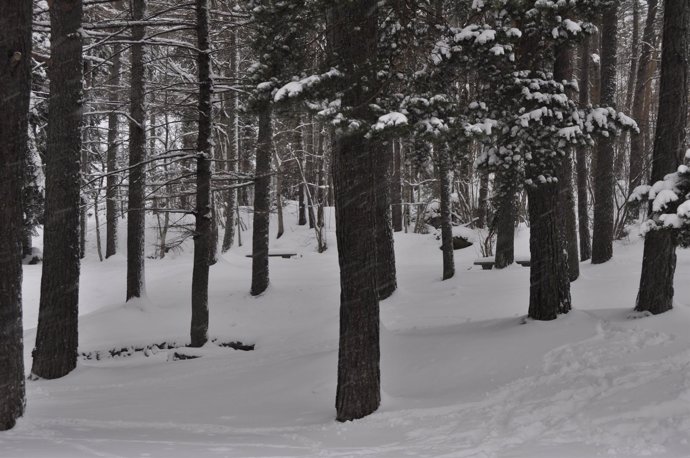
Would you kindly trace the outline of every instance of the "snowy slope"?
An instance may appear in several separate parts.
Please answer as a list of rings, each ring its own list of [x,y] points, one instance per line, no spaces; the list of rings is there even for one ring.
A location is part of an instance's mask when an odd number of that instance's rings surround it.
[[[28,382],[28,412],[13,431],[0,434],[0,457],[385,457],[567,457],[617,456],[689,457],[690,449],[690,253],[680,251],[676,279],[676,309],[662,316],[628,320],[639,277],[642,244],[638,240],[616,245],[615,260],[600,267],[582,263],[582,277],[573,284],[574,312],[551,323],[521,322],[527,309],[529,269],[517,266],[501,271],[483,271],[471,265],[478,252],[474,247],[456,252],[457,277],[441,283],[441,251],[431,235],[395,234],[399,290],[382,304],[382,365],[383,405],[376,414],[354,423],[340,424],[333,421],[337,353],[339,284],[333,220],[328,222],[329,251],[317,254],[312,230],[292,224],[297,220],[291,206],[285,237],[271,241],[272,249],[297,251],[299,258],[270,258],[271,286],[265,295],[255,299],[248,295],[250,280],[250,232],[243,232],[244,247],[235,247],[211,269],[210,293],[211,337],[256,344],[255,352],[237,351],[209,344],[198,359],[171,361],[172,350],[99,360],[80,360],[77,370],[61,380]],[[125,305],[125,260],[121,255],[102,263],[91,253],[82,266],[80,352],[167,342],[186,342],[190,317],[191,249],[163,260],[146,260],[147,298]],[[29,368],[37,318],[40,266],[25,266],[26,361]],[[517,256],[527,254],[527,229],[519,231]]]

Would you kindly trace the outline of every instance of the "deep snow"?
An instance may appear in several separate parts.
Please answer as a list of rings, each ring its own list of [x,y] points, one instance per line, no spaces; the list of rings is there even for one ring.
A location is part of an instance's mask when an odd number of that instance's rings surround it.
[[[517,266],[500,271],[483,271],[471,262],[480,255],[476,245],[456,253],[456,277],[442,283],[440,243],[431,235],[395,234],[399,290],[381,305],[383,403],[378,412],[366,419],[341,425],[333,420],[337,356],[339,283],[333,219],[327,222],[329,249],[325,254],[316,254],[313,230],[295,225],[294,207],[288,208],[286,234],[279,240],[271,239],[271,249],[296,251],[300,256],[292,259],[270,258],[271,286],[261,298],[249,296],[251,231],[242,232],[244,247],[234,247],[210,270],[210,335],[223,340],[257,344],[253,353],[206,345],[199,359],[171,361],[170,350],[102,360],[81,360],[73,373],[57,381],[27,381],[28,411],[14,430],[0,434],[0,457],[353,457],[574,457],[617,456],[688,457],[690,448],[690,252],[680,251],[676,274],[676,309],[662,316],[630,319],[639,280],[642,243],[636,239],[616,244],[614,261],[598,266],[581,263],[582,275],[573,285],[574,312],[553,322],[523,322],[528,300],[529,269]],[[100,264],[95,254],[93,234],[89,233],[90,252],[82,266],[80,301],[80,352],[187,340],[190,317],[191,249],[163,260],[146,260],[147,298],[125,305],[125,258],[119,255]],[[25,266],[25,352],[28,371],[38,312],[40,266]],[[527,255],[527,229],[518,232],[517,256]]]

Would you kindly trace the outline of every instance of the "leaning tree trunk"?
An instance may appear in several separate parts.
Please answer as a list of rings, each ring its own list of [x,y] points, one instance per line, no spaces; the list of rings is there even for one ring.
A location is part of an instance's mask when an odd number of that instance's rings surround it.
[[[232,90],[225,98],[225,111],[227,115],[227,123],[226,127],[227,137],[226,171],[232,176],[238,173],[238,161],[239,157],[238,144],[239,127],[238,110],[238,97],[236,92]],[[224,254],[233,246],[235,233],[235,209],[237,205],[237,191],[234,187],[227,191],[225,204],[226,212],[226,218],[225,231],[221,250]],[[232,30],[228,40],[229,58],[229,71],[228,78],[232,81],[238,78],[237,30]]]
[[[129,126],[129,165],[130,169],[129,180],[127,235],[127,283],[126,300],[142,297],[144,286],[145,228],[145,169],[144,165],[146,133],[145,126],[145,78],[144,53],[142,41],[145,35],[145,26],[136,24],[132,29],[132,37],[135,43],[131,45],[130,119]],[[146,8],[146,0],[133,0],[132,17],[133,21],[142,21],[144,17]]]
[[[336,402],[337,420],[346,421],[364,417],[375,411],[380,404],[379,306],[376,275],[376,220],[374,212],[377,207],[372,191],[371,170],[378,158],[371,144],[365,137],[365,132],[341,132],[336,136],[333,156],[333,179],[335,195],[336,232],[340,270],[341,293],[340,298],[340,332]],[[378,40],[378,2],[374,0],[356,0],[352,2],[334,2],[329,9],[329,51],[331,62],[345,73],[342,101],[344,107],[353,107],[352,115],[373,122],[368,102],[376,91],[372,84],[363,85],[362,80],[377,81],[366,64],[375,59]]]
[[[212,104],[213,83],[210,70],[209,19],[208,0],[196,0],[196,6],[198,54],[197,60],[199,80],[199,99],[198,108],[199,112],[197,148],[196,196],[194,247],[194,260],[192,284],[192,302],[191,347],[202,347],[208,340],[208,285],[210,258],[209,245],[211,241],[212,229],[211,172],[212,147],[211,138],[213,129]]]
[[[379,160],[374,162],[371,172],[372,191],[376,205],[375,214],[376,233],[375,240],[376,244],[377,278],[377,287],[379,294],[379,300],[383,300],[391,296],[397,287],[393,232],[391,221],[390,181],[389,170],[392,157],[390,147],[379,142],[375,142],[371,144],[378,150]]]
[[[269,283],[269,234],[271,165],[272,128],[271,123],[271,104],[267,101],[259,108],[258,121],[258,137],[256,151],[256,161],[254,195],[253,239],[252,256],[252,278],[250,294],[254,296],[262,294],[267,288]]]
[[[576,146],[577,196],[577,204],[578,220],[580,260],[585,261],[591,259],[591,242],[589,229],[588,182],[588,175],[587,158],[589,147],[585,146]],[[591,58],[590,47],[591,37],[585,37],[581,48],[580,61],[579,98],[580,106],[585,107],[590,104],[590,62]]]
[[[613,255],[614,217],[614,154],[615,138],[610,135],[599,138],[596,150],[594,172],[594,207],[592,253],[592,264],[598,264],[603,263],[611,259]],[[618,3],[613,1],[611,6],[607,7],[603,13],[602,28],[601,75],[601,90],[600,105],[607,107],[615,107],[617,53],[618,31],[617,21]]]
[[[106,161],[108,174],[106,184],[106,259],[116,254],[117,250],[117,195],[118,175],[113,172],[117,169],[117,159],[119,148],[118,140],[119,116],[114,109],[108,115],[107,157]],[[112,65],[109,80],[111,88],[109,92],[109,101],[112,107],[118,106],[119,100],[119,90],[121,74],[121,45],[115,44],[113,48],[113,52]]]
[[[690,19],[690,5],[687,0],[665,0],[659,104],[652,165],[652,183],[662,180],[666,174],[674,172],[683,161],[688,111],[688,47]],[[672,233],[668,230],[661,229],[652,231],[646,235],[640,284],[636,306],[636,311],[648,311],[654,314],[666,312],[672,308],[674,290],[673,286],[676,263],[675,242]]]
[[[649,113],[647,101],[647,89],[652,84],[649,77],[652,57],[656,42],[656,30],[655,26],[658,7],[658,0],[648,0],[648,12],[642,39],[640,55],[634,87],[634,93],[631,114],[638,124],[640,130],[639,134],[631,133],[629,182],[628,186],[631,191],[643,183],[646,174],[645,163],[644,133],[649,121]],[[630,220],[639,216],[639,202],[630,202],[628,212]]]
[[[573,187],[573,178],[572,148],[567,148],[567,156],[563,160],[558,175],[559,198],[560,202],[559,207],[562,217],[563,224],[560,225],[563,232],[564,247],[567,252],[568,271],[569,281],[575,281],[579,276],[579,262],[578,243],[577,220],[575,208],[575,201]],[[573,64],[573,50],[570,44],[563,44],[555,47],[554,79],[559,82],[569,82],[573,80],[574,73]],[[574,96],[573,91],[569,91],[569,96]]]
[[[537,320],[554,320],[558,314],[569,312],[571,305],[567,258],[563,249],[562,233],[559,228],[560,224],[560,213],[558,209],[560,202],[558,184],[541,184],[536,187],[532,186],[528,188],[530,227],[530,253],[531,257],[530,274],[530,295],[528,317]]]
[[[443,274],[442,279],[445,280],[452,278],[455,272],[453,246],[452,223],[451,192],[452,180],[450,158],[447,144],[439,145],[438,154],[438,167],[440,187],[440,201],[441,223],[442,240],[443,266]]]
[[[78,338],[78,305],[80,261],[79,244],[80,166],[83,61],[82,54],[82,2],[78,0],[54,0],[50,8],[51,20],[51,63],[49,67],[50,89],[46,160],[46,193],[44,239],[44,257],[41,284],[39,319],[33,356],[32,373],[38,377],[52,379],[64,376],[76,367]]]
[[[32,16],[32,2],[10,2],[4,7],[0,22],[0,83],[0,92],[3,96],[4,112],[0,117],[0,176],[0,194],[3,198],[0,213],[0,299],[0,431],[11,429],[24,412],[25,404],[22,310],[22,255],[23,215],[22,201],[25,158],[28,152],[28,125],[31,84]]]

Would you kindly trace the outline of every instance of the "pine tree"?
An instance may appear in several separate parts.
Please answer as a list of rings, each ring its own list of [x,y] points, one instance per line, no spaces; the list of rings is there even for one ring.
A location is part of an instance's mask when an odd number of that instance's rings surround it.
[[[49,68],[50,86],[48,132],[46,159],[46,196],[44,238],[44,260],[42,273],[39,318],[31,373],[38,377],[52,379],[64,376],[76,367],[78,338],[78,303],[80,262],[79,235],[80,173],[82,92],[83,59],[81,27],[82,23],[82,2],[78,0],[54,0],[50,6],[51,29],[51,64]]]
[[[126,299],[139,298],[144,293],[145,235],[145,190],[146,174],[143,162],[146,156],[146,140],[145,75],[144,50],[145,25],[139,24],[132,27],[132,37],[135,42],[131,47],[130,115],[129,130],[129,186],[127,216],[127,286]],[[146,0],[132,0],[132,21],[140,21],[144,20],[146,9]]]
[[[0,193],[3,197],[0,213],[0,300],[0,431],[11,429],[24,412],[25,397],[22,312],[22,292],[23,178],[25,158],[28,154],[29,105],[31,92],[32,2],[11,2],[4,7],[0,22],[0,92],[3,96],[4,110],[0,117],[0,136],[3,140],[0,144]]]
[[[109,174],[107,178],[106,191],[106,259],[116,254],[117,250],[117,191],[118,177],[116,173],[119,148],[118,132],[119,130],[119,115],[113,110],[108,116],[107,170]],[[116,44],[113,48],[112,64],[109,81],[110,88],[109,95],[109,101],[113,106],[117,106],[119,99],[119,89],[121,78],[121,57],[122,49],[120,45]]]
[[[614,220],[613,196],[614,192],[614,139],[609,136],[605,136],[599,140],[595,153],[593,167],[594,173],[594,205],[592,251],[592,264],[598,264],[606,262],[612,258],[613,254]],[[615,106],[618,30],[617,22],[618,2],[613,1],[604,9],[602,23],[601,82],[601,94],[599,103],[604,106]]]
[[[664,7],[661,72],[659,105],[652,163],[652,183],[667,181],[671,185],[665,188],[672,190],[674,206],[666,209],[674,218],[662,215],[657,224],[652,224],[659,229],[647,231],[645,239],[641,278],[635,309],[656,314],[666,312],[672,308],[674,292],[673,283],[676,264],[675,252],[678,234],[669,229],[680,225],[680,217],[690,221],[690,204],[686,201],[680,205],[679,195],[687,198],[690,192],[688,167],[682,164],[683,159],[690,159],[690,152],[684,155],[688,114],[689,66],[688,55],[690,16],[690,4],[685,0],[665,0]],[[655,185],[653,197],[660,197],[662,202],[654,202],[650,210],[659,212],[669,198],[663,192],[664,187]]]
[[[210,248],[213,219],[212,215],[211,184],[211,161],[213,154],[211,139],[213,128],[213,115],[212,106],[213,84],[211,73],[211,50],[209,40],[209,15],[208,0],[196,0],[197,38],[198,55],[197,59],[199,80],[198,112],[199,120],[198,125],[196,185],[196,208],[194,213],[196,222],[194,238],[194,261],[192,285],[192,302],[191,347],[201,347],[208,341],[208,283],[210,260]]]

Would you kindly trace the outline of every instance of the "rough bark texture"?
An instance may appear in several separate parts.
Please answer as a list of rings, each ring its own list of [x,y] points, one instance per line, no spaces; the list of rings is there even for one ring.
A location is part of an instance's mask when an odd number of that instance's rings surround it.
[[[25,404],[22,310],[22,257],[23,215],[22,200],[25,156],[28,152],[28,133],[29,105],[31,86],[31,49],[32,2],[11,2],[4,7],[0,22],[0,92],[4,105],[4,111],[0,116],[0,177],[0,194],[3,198],[0,208],[0,294],[0,431],[11,429],[24,412]]]
[[[295,126],[293,140],[293,148],[295,152],[296,159],[300,162],[299,166],[301,170],[304,170],[304,140],[302,130],[300,117],[297,116]],[[306,206],[305,185],[303,179],[300,179],[300,183],[298,186],[298,225],[307,225]]]
[[[139,41],[143,40],[145,33],[145,27],[141,25],[132,26],[132,36],[135,43],[131,45],[130,119],[129,126],[129,184],[128,207],[127,236],[127,283],[126,300],[142,297],[144,286],[145,228],[145,168],[142,163],[145,158],[145,143],[146,139],[145,122],[145,74],[143,45]],[[146,7],[146,0],[132,0],[132,19],[139,22],[144,18]]]
[[[644,163],[645,163],[645,133],[649,119],[649,110],[646,101],[648,88],[651,84],[650,73],[651,61],[656,42],[656,35],[655,24],[658,8],[658,0],[648,0],[648,12],[642,39],[639,62],[637,68],[637,75],[635,80],[633,100],[631,114],[638,124],[640,130],[639,134],[631,133],[629,182],[628,186],[631,191],[643,183],[646,175]],[[639,212],[639,204],[634,203],[629,206],[628,213],[631,219],[637,217]]]
[[[615,140],[613,136],[599,138],[596,150],[594,172],[594,207],[592,253],[592,264],[603,263],[611,259],[613,252],[614,220],[614,152]],[[605,106],[615,107],[616,78],[618,30],[617,21],[618,3],[614,2],[603,12],[602,29],[601,75],[601,90],[600,105]]]
[[[559,194],[558,185],[550,184],[544,184],[537,187],[528,187],[530,227],[530,253],[531,257],[530,276],[530,298],[528,316],[536,320],[554,320],[558,314],[566,313],[571,309],[570,288],[567,260],[563,248],[562,234],[559,228]]]
[[[497,205],[494,223],[497,236],[496,240],[495,267],[499,269],[504,268],[510,265],[514,262],[514,241],[516,214],[516,202],[515,189],[512,185],[507,185],[498,190]]]
[[[690,5],[687,0],[665,0],[659,106],[652,164],[652,183],[663,179],[665,175],[676,170],[683,160],[688,110],[688,48],[690,16]],[[648,311],[654,314],[664,313],[672,308],[674,290],[673,285],[676,262],[675,245],[672,234],[666,230],[658,230],[646,234],[641,278],[636,307],[637,311]]]
[[[375,214],[376,234],[377,286],[380,301],[390,297],[397,288],[393,230],[391,222],[391,207],[389,170],[392,157],[390,146],[384,145],[379,142],[375,142],[371,145],[378,151],[374,152],[380,159],[374,162],[370,172],[373,176],[371,181],[374,185],[374,200],[376,204]]]
[[[446,145],[441,145],[438,152],[439,156],[438,160],[438,164],[440,187],[440,202],[441,220],[442,242],[443,264],[443,280],[449,279],[453,277],[455,272],[454,261],[452,225],[451,194],[452,179],[450,167],[450,161],[449,152]]]
[[[375,210],[376,204],[372,192],[374,185],[371,172],[375,158],[374,150],[361,131],[336,134],[333,162],[333,179],[335,191],[336,223],[341,286],[340,307],[340,333],[336,400],[337,420],[346,421],[364,417],[375,411],[380,404],[379,302],[376,281]],[[367,103],[374,88],[361,83],[361,77],[376,81],[367,65],[376,58],[378,5],[376,0],[355,0],[348,2],[336,2],[329,10],[329,56],[347,75],[342,102],[344,106],[354,107],[353,115],[366,119],[373,118]]]
[[[50,89],[46,160],[46,196],[44,238],[44,260],[42,273],[39,318],[33,357],[32,373],[36,376],[49,379],[62,377],[75,368],[77,360],[78,328],[79,252],[80,153],[81,145],[82,79],[83,72],[81,27],[82,13],[82,2],[77,0],[54,0],[50,8],[51,24],[51,63],[49,67]]]
[[[588,190],[588,176],[587,157],[589,148],[585,146],[577,146],[576,152],[577,190],[578,200],[577,204],[580,257],[581,262],[591,259],[591,241],[589,229]],[[580,63],[579,98],[580,106],[585,107],[590,103],[590,62],[591,58],[590,47],[590,37],[585,37],[581,48]]]
[[[117,193],[118,175],[113,173],[117,168],[117,158],[119,150],[118,138],[119,122],[119,115],[112,111],[108,116],[107,160],[106,158],[108,175],[106,183],[106,258],[115,255],[117,251]],[[119,100],[119,88],[121,76],[121,46],[117,43],[113,48],[113,52],[112,65],[109,80],[109,84],[111,88],[109,92],[109,101],[112,107],[117,107]]]
[[[196,6],[198,55],[197,60],[199,80],[199,98],[198,109],[199,113],[197,147],[196,194],[196,205],[195,216],[196,224],[194,238],[194,260],[192,284],[192,301],[191,346],[196,347],[204,346],[208,339],[208,285],[210,258],[209,246],[212,234],[211,181],[211,161],[213,152],[211,144],[212,128],[212,103],[213,83],[210,72],[209,22],[208,0],[196,0]]]
[[[227,138],[226,171],[230,174],[235,174],[238,170],[238,146],[239,120],[237,111],[238,109],[238,97],[236,91],[232,91],[224,97],[225,105],[225,111],[227,122],[225,127],[227,134]],[[235,208],[237,204],[237,189],[231,189],[227,191],[225,204],[226,214],[226,218],[225,231],[221,250],[224,254],[233,246],[235,233]],[[230,31],[228,42],[229,61],[228,78],[233,82],[238,76],[237,30]]]
[[[403,230],[403,218],[402,195],[401,167],[402,143],[400,140],[396,139],[392,141],[392,147],[393,155],[391,181],[390,191],[392,208],[392,222],[394,232],[399,232]]]
[[[561,226],[563,233],[563,239],[568,258],[568,276],[570,281],[575,281],[579,276],[579,263],[577,221],[573,185],[573,178],[572,148],[568,148],[568,154],[563,160],[558,172],[559,186],[559,209],[561,213]],[[574,76],[573,61],[573,50],[570,44],[562,44],[555,48],[554,79],[559,82],[572,81]],[[576,94],[570,93],[568,96],[572,97]]]
[[[270,169],[272,139],[271,108],[269,103],[265,102],[259,109],[258,122],[258,136],[256,152],[256,161],[254,193],[253,235],[252,260],[252,278],[250,294],[254,296],[261,294],[267,289],[269,282],[269,232],[271,167]]]

